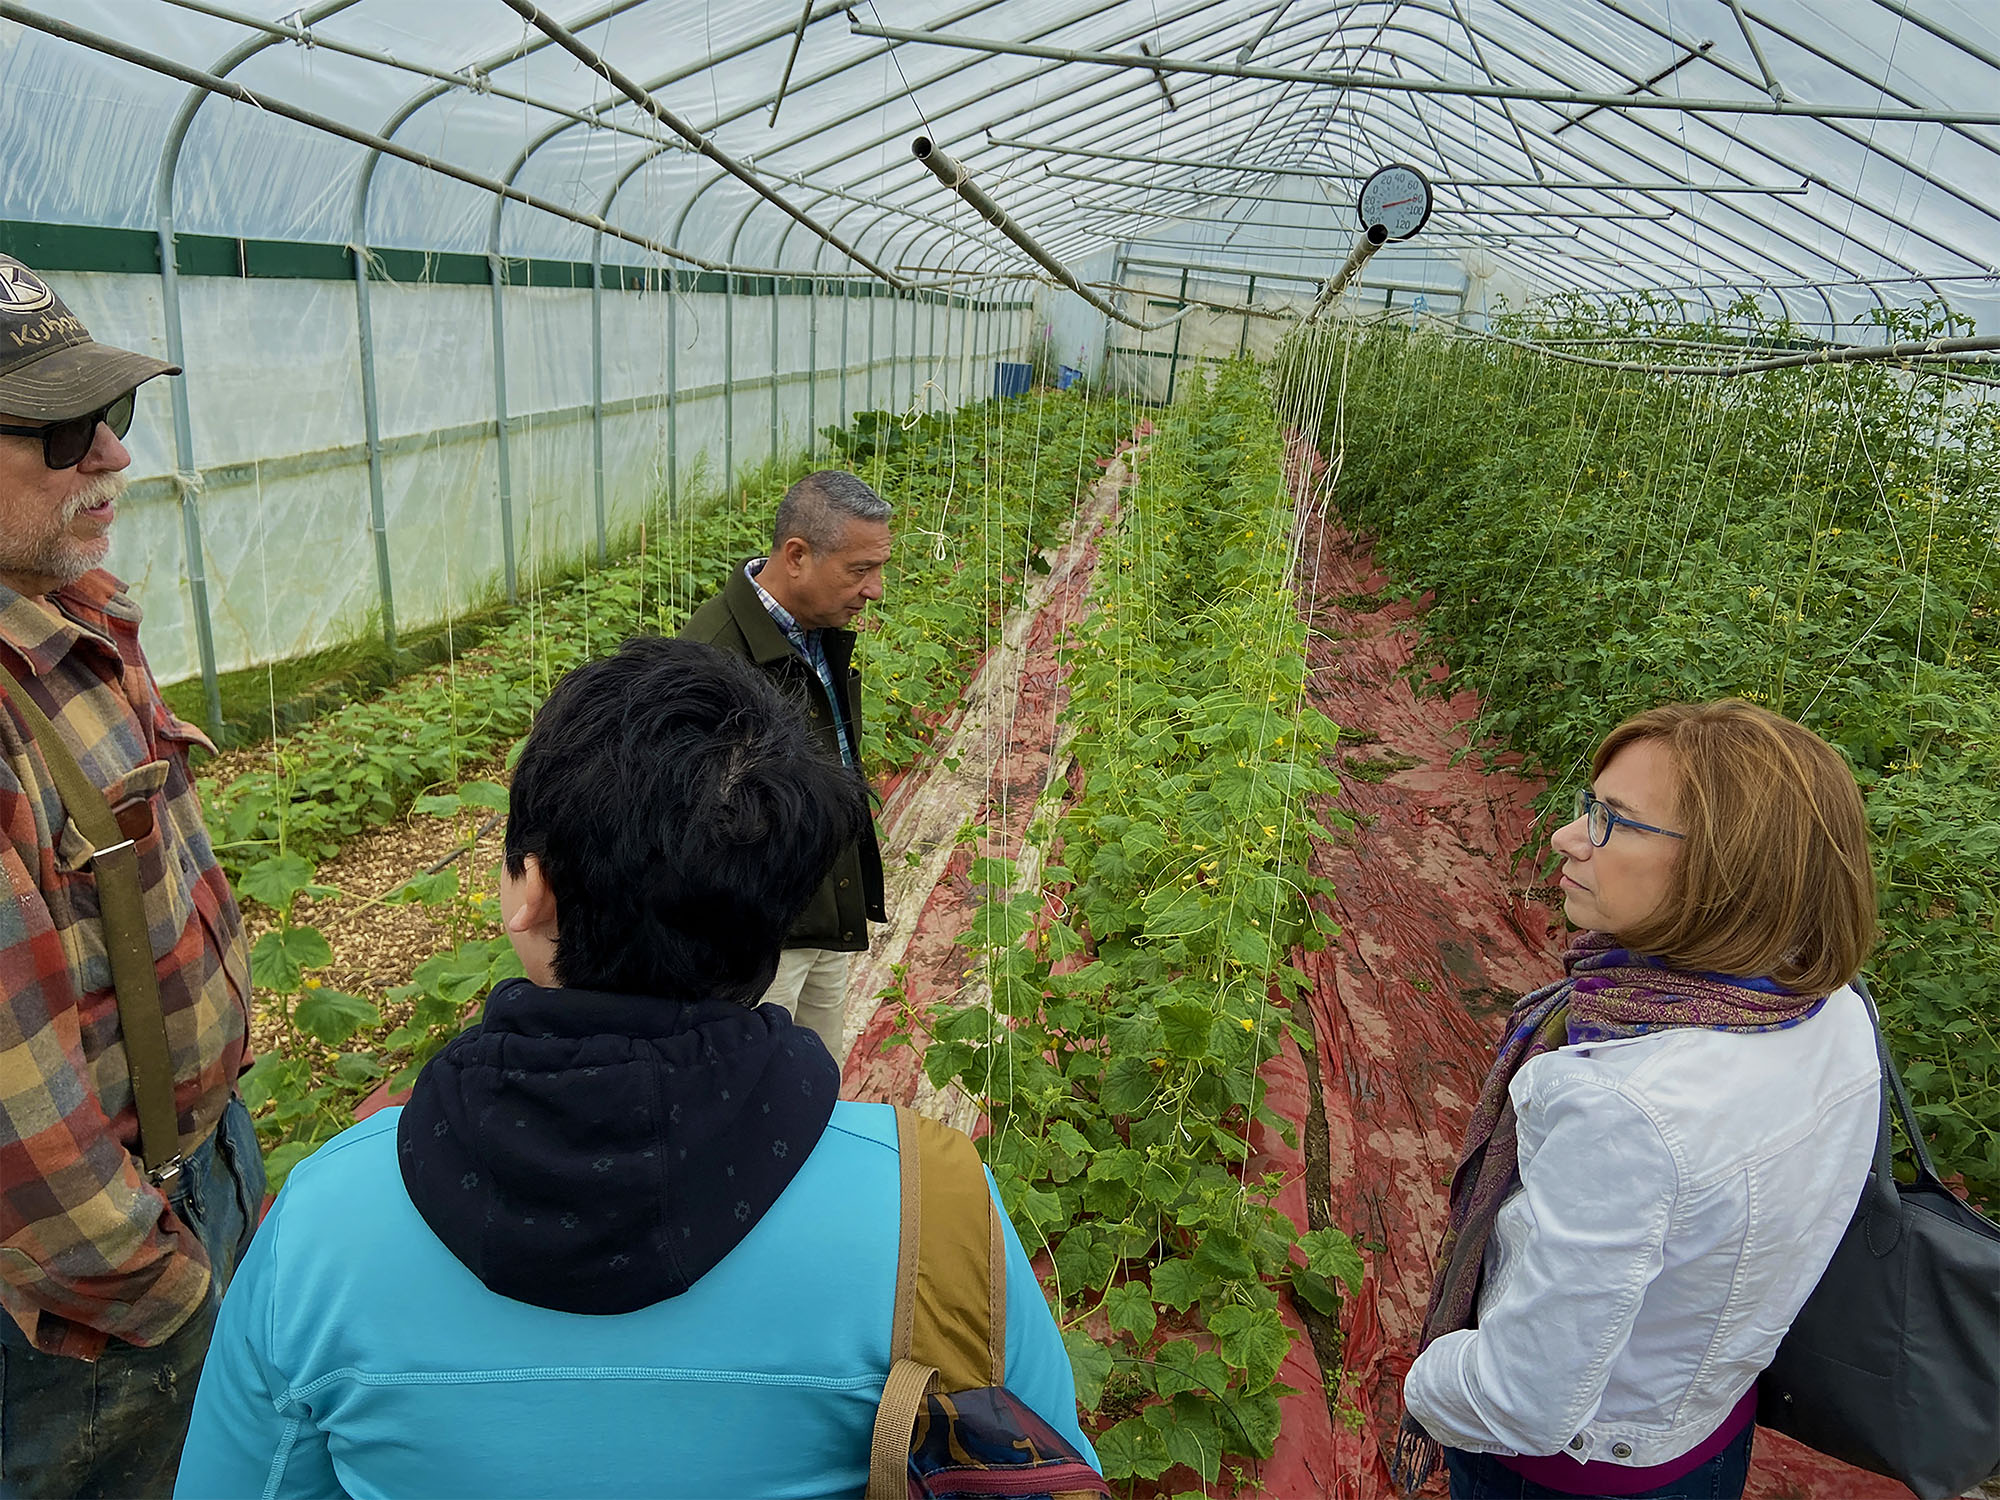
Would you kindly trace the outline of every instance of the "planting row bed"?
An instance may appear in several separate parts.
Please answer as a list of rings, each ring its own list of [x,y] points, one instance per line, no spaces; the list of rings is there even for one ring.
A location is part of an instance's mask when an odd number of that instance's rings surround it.
[[[1724,381],[1611,372],[1397,326],[1294,344],[1281,404],[1297,407],[1310,380],[1323,380],[1342,517],[1377,540],[1376,557],[1407,589],[1436,595],[1420,623],[1438,692],[1478,691],[1471,737],[1512,748],[1545,783],[1543,814],[1567,809],[1595,741],[1624,716],[1662,701],[1744,696],[1798,719],[1844,752],[1861,783],[1878,849],[1882,937],[1868,968],[1935,1156],[1980,1201],[2000,1203],[2000,1033],[1990,1003],[2000,987],[2000,586],[2000,432],[1985,392],[1877,365],[1795,370]],[[1515,328],[1538,336],[1638,336],[1654,331],[1639,311],[1626,318]],[[1741,326],[1704,336],[1741,339]],[[1899,327],[1897,337],[1945,329]]]
[[[496,841],[473,847],[505,807],[502,763],[554,679],[637,630],[673,630],[734,562],[766,545],[779,487],[711,508],[632,559],[536,597],[469,656],[326,718],[272,746],[268,764],[205,787],[217,836],[257,932],[252,956],[265,1052],[244,1082],[277,1181],[305,1154],[351,1121],[356,1102],[381,1085],[399,1086],[459,1028],[493,984],[518,970],[497,924],[492,868]],[[843,440],[852,465],[898,505],[904,541],[886,579],[893,603],[857,648],[868,694],[867,764],[897,777],[920,758],[1032,569],[1027,562],[1062,533],[1085,474],[1125,420],[1108,402],[1051,393],[904,424],[889,414],[864,414]],[[336,953],[320,923],[347,931],[359,946],[380,903],[419,905],[444,944],[397,973],[353,984],[359,965]],[[426,826],[393,877],[367,889],[341,889],[321,877],[327,861],[371,830],[392,827],[406,812],[421,828],[438,819],[455,831],[443,840]],[[395,860],[369,840],[368,858],[342,866],[377,871]],[[460,842],[467,855],[432,870]]]

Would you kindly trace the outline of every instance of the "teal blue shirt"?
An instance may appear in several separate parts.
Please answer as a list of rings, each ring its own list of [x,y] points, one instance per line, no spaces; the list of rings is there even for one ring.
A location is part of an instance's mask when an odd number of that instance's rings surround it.
[[[442,1497],[446,1496],[855,1497],[865,1490],[874,1412],[886,1374],[897,1253],[899,1172],[894,1114],[887,1106],[841,1102],[806,1165],[748,1237],[685,1294],[627,1314],[598,1317],[552,1311],[490,1292],[432,1233],[408,1199],[396,1162],[396,1110],[384,1111],[340,1135],[295,1169],[239,1269],[223,1306],[203,1373],[175,1494],[184,1497]],[[1077,1425],[1073,1378],[1057,1327],[1011,1227],[1007,1227],[1007,1386],[1087,1456],[1093,1453]]]

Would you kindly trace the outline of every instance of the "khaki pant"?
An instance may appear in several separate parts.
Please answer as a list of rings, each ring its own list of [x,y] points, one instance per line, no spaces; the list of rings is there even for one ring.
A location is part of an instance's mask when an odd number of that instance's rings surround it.
[[[784,949],[776,975],[759,1002],[781,1005],[797,1024],[816,1031],[837,1063],[844,1063],[846,994],[853,954],[849,952],[801,948]]]

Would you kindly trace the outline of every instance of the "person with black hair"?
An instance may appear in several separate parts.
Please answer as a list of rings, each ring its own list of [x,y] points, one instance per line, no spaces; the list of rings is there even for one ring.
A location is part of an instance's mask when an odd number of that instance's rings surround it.
[[[889,1359],[899,1240],[900,1170],[895,1114],[887,1106],[837,1102],[839,1072],[823,1045],[762,995],[796,915],[868,814],[861,779],[820,748],[796,710],[751,666],[697,643],[647,637],[568,675],[539,712],[513,776],[502,885],[503,921],[528,977],[497,986],[480,1021],[426,1064],[408,1104],[356,1124],[295,1168],[229,1289],[198,1395],[177,1493],[184,1496],[468,1495],[829,1496],[861,1494]],[[1083,1453],[1072,1375],[1058,1330],[1012,1229],[1005,1227],[1007,1387]]]
[[[891,505],[852,472],[829,470],[811,473],[789,488],[775,513],[771,554],[735,566],[722,591],[695,611],[681,633],[751,662],[794,701],[826,751],[851,768],[861,769],[862,731],[860,673],[851,663],[857,636],[851,627],[869,605],[883,598],[883,571],[892,553]],[[886,922],[883,867],[872,822],[867,820],[842,850],[785,938],[785,952],[764,1000],[780,1005],[821,1038],[838,1063],[844,1061],[847,988],[854,954],[868,949],[868,922]]]

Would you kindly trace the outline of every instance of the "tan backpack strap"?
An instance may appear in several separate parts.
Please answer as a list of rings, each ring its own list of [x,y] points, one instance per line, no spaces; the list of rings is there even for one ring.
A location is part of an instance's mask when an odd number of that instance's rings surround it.
[[[938,1368],[940,1388],[950,1392],[1005,1383],[1005,1279],[1004,1244],[981,1158],[968,1136],[946,1124],[898,1107],[899,1143],[904,1155],[919,1158],[923,1208],[919,1215],[909,1358]]]
[[[938,1374],[936,1368],[900,1359],[891,1368],[879,1406],[873,1435],[869,1481],[865,1500],[909,1500],[908,1474],[913,1433],[920,1409]]]
[[[89,780],[53,724],[2,665],[0,685],[21,716],[48,769],[66,813],[92,847],[91,864],[97,883],[101,924],[115,992],[145,1167],[154,1184],[166,1187],[182,1170],[171,1060],[134,841],[124,835],[102,790]]]
[[[958,1391],[1005,1383],[1005,1241],[978,1151],[963,1133],[902,1106],[896,1106],[901,1189],[898,1271],[890,1341],[891,1368],[877,1412],[867,1500],[907,1500],[909,1455],[915,1424],[929,1390]]]

